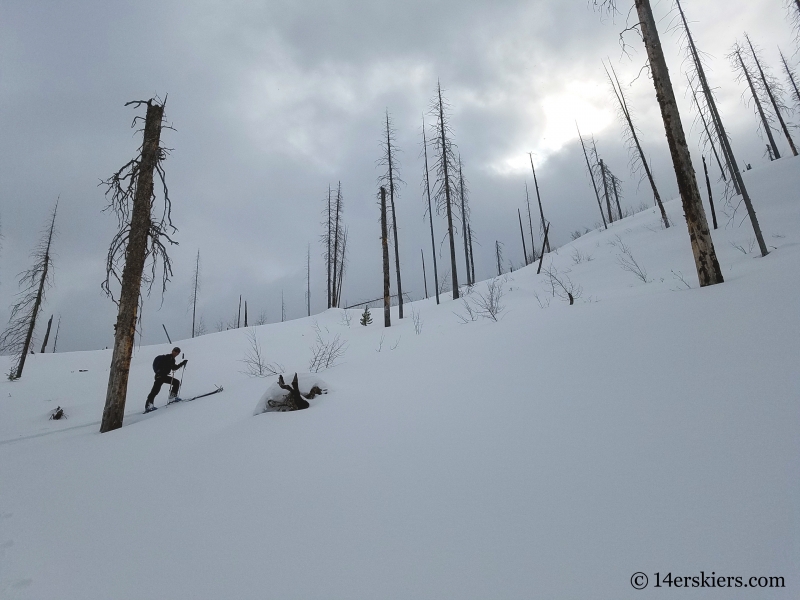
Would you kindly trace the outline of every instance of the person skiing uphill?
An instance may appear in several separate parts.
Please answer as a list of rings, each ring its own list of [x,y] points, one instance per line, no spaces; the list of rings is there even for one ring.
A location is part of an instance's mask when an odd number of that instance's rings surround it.
[[[147,398],[145,408],[145,413],[155,410],[154,401],[163,384],[171,384],[169,396],[169,400],[177,397],[180,382],[171,376],[170,373],[183,367],[188,363],[188,360],[184,360],[180,363],[174,362],[180,352],[180,348],[175,347],[170,354],[160,355],[155,358],[153,362],[153,367],[155,374],[155,380],[152,388]]]

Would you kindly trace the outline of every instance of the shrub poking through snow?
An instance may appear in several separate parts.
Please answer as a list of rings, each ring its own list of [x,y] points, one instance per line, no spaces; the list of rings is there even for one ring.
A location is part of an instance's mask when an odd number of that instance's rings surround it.
[[[67,417],[63,410],[59,405],[51,414],[49,418],[49,420],[57,420],[66,419]]]

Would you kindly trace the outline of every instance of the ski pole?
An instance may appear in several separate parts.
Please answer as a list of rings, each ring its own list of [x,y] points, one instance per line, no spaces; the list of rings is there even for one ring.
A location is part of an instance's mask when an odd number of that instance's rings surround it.
[[[182,386],[182,382],[185,377],[186,370],[187,366],[185,363],[183,367],[184,370],[182,374],[181,378],[179,381],[178,393],[180,393],[180,390]],[[183,360],[185,356],[183,352],[181,356]]]

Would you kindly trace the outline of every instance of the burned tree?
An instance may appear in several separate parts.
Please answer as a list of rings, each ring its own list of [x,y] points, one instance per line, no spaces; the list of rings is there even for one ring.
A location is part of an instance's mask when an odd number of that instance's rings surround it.
[[[619,106],[619,116],[623,121],[625,130],[624,139],[629,151],[631,173],[640,175],[641,179],[647,178],[654,196],[654,200],[660,211],[665,228],[669,228],[670,224],[648,163],[639,140],[639,131],[633,121],[626,96],[612,65],[610,65],[611,73],[604,65],[608,79]]]
[[[122,427],[132,353],[144,283],[149,293],[156,278],[158,265],[161,264],[161,287],[163,293],[172,274],[171,262],[164,243],[175,243],[169,236],[177,230],[171,222],[171,204],[162,163],[170,152],[159,143],[164,120],[164,102],[153,99],[126,103],[138,108],[143,105],[147,107],[145,119],[137,115],[133,122],[133,127],[144,120],[143,139],[138,156],[127,163],[109,179],[104,182],[110,202],[107,210],[112,210],[117,218],[119,228],[111,243],[107,257],[106,278],[101,287],[118,306],[115,339],[104,411],[100,431],[107,432]],[[154,179],[157,174],[163,194],[163,206],[154,214],[156,195],[154,189]],[[115,298],[111,288],[112,279],[120,284],[119,300]],[[144,270],[149,259],[150,270]]]
[[[45,353],[49,338],[52,324],[53,320],[53,316],[53,315],[49,318],[44,339],[39,353]]]
[[[60,329],[61,316],[59,316],[59,319],[57,323],[57,326],[54,338],[52,353],[56,353],[58,337]]]
[[[590,176],[603,223],[605,229],[608,229],[608,225],[603,212],[602,202],[601,202],[594,171],[583,139],[578,127],[578,133],[586,162],[587,170]]]
[[[33,264],[29,269],[20,273],[18,281],[20,288],[17,302],[11,307],[8,325],[0,336],[0,352],[12,355],[16,363],[7,376],[12,381],[21,377],[27,357],[30,352],[37,320],[41,312],[47,289],[52,285],[53,274],[52,247],[58,203],[57,201],[50,218],[50,222],[41,239],[31,256]]]
[[[762,65],[764,59],[759,57],[759,53],[753,45],[748,35],[745,32],[745,39],[750,50],[752,60],[759,75],[759,79],[761,91],[766,94],[773,109],[773,112],[779,123],[782,131],[795,157],[798,153],[783,116],[782,112],[788,112],[788,108],[783,102],[784,91],[781,84],[772,74],[766,66]]]
[[[436,254],[436,248],[433,223],[433,218],[428,161],[427,146],[427,142],[425,130],[424,116],[423,118],[422,128],[423,138],[424,168],[424,182],[426,191],[427,203],[427,212],[429,219],[431,235],[433,263],[434,271],[434,279],[436,299],[436,303],[440,304],[439,293],[439,289],[438,270]]]
[[[200,289],[200,281],[199,277],[200,271],[200,253],[198,248],[196,258],[196,262],[193,277],[193,286],[191,299],[192,305],[192,333],[191,337],[193,338],[197,335],[196,326],[196,307],[199,289]]]
[[[390,280],[388,240],[386,190],[382,186],[380,190],[381,224],[381,236],[383,265],[384,285],[384,315],[385,327],[391,327],[390,309],[391,305]]]
[[[539,189],[537,177],[532,158],[532,153],[529,153],[529,156],[534,180],[537,199],[540,211],[540,223],[542,235],[543,235],[547,223],[544,217],[542,203],[540,194]],[[547,248],[547,252],[551,252],[550,246],[548,241],[546,246]]]
[[[462,236],[464,244],[465,258],[465,263],[467,278],[467,285],[471,285],[475,282],[471,278],[469,241],[470,214],[468,198],[468,191],[463,174],[462,163],[460,153],[458,156],[458,193],[460,204],[462,228]]]
[[[789,65],[782,51],[780,51],[780,55],[784,70],[785,75],[786,75],[791,86],[791,89],[794,94],[794,102],[800,105],[800,90],[797,83],[797,77],[793,69]]]
[[[527,212],[529,221],[529,225],[531,242],[531,254],[530,258],[528,262],[536,262],[535,240],[532,223],[532,218],[530,204],[530,197],[528,187],[526,181],[525,185]]]
[[[742,48],[737,42],[729,55],[732,65],[740,80],[746,81],[757,113],[761,122],[762,130],[767,137],[772,153],[775,158],[780,158],[780,153],[774,138],[771,125],[771,115],[769,118],[764,109],[757,89],[754,84],[752,76],[748,67],[745,63],[742,56]]]
[[[392,220],[391,233],[394,243],[395,267],[398,292],[399,318],[403,319],[403,300],[399,251],[399,245],[395,199],[400,196],[398,187],[402,182],[397,173],[398,164],[395,143],[395,131],[392,126],[388,110],[385,114],[385,132],[381,143],[382,155],[379,164],[386,167],[386,171],[379,179],[379,184],[387,188],[389,195],[389,205]]]
[[[705,216],[701,198],[672,84],[649,0],[634,0],[639,21],[637,25],[646,49],[650,71],[660,109],[687,224],[694,259],[700,286],[713,285],[724,281]],[[616,10],[616,0],[595,0],[595,4],[607,10]]]
[[[713,197],[711,185],[706,160],[704,155],[702,159],[709,200],[710,207],[712,215],[713,227],[716,230],[718,227],[714,203],[713,202]]]
[[[502,249],[502,244],[496,240],[495,246],[496,254],[497,274],[498,276],[502,275],[502,264],[503,260]]]
[[[454,145],[451,140],[452,134],[448,117],[448,105],[442,96],[441,85],[437,83],[437,95],[432,104],[431,112],[435,117],[433,144],[435,159],[434,167],[436,174],[434,190],[437,212],[445,210],[447,219],[451,262],[452,292],[453,299],[459,299],[459,288],[456,261],[453,216],[453,203],[458,196],[458,192],[455,179],[456,161],[454,150]]]
[[[520,209],[518,209],[518,215],[521,235],[523,248],[524,258],[524,262],[526,266],[529,264],[528,260],[528,256],[525,238],[523,226],[522,224],[521,213]]]
[[[708,113],[716,131],[717,140],[723,150],[727,165],[737,193],[741,195],[746,207],[762,256],[766,256],[769,252],[764,241],[754,208],[740,172],[713,95],[707,79],[701,58],[688,25],[686,17],[679,0],[675,0],[675,4],[678,9],[685,40],[685,47],[696,77],[699,81]],[[690,238],[693,242],[693,249],[696,245],[692,236],[693,229],[690,225]],[[709,229],[703,212],[702,219],[705,224],[704,230]],[[709,284],[703,284],[704,278],[700,277],[701,286]],[[688,211],[686,215],[688,225],[690,219]],[[718,283],[722,281],[722,276],[720,271]],[[693,231],[699,231],[696,226]],[[713,262],[706,265],[713,266]],[[714,264],[717,257],[714,255]],[[695,259],[697,263],[697,253]],[[688,146],[686,152],[688,154]]]
[[[307,308],[307,315],[311,317],[310,298],[310,244],[308,244],[307,253],[307,262],[306,266],[307,284],[306,296]]]

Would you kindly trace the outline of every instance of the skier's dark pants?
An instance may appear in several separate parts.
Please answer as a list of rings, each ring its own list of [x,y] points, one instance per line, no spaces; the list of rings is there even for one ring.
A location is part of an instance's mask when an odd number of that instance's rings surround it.
[[[179,380],[168,375],[162,376],[156,375],[153,386],[146,400],[146,404],[151,404],[160,391],[163,384],[171,384],[171,395],[177,395],[180,384]]]

